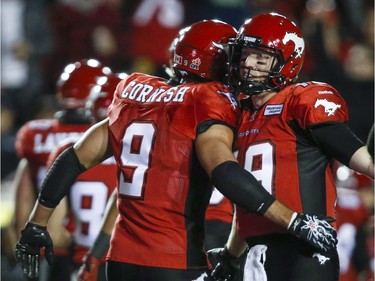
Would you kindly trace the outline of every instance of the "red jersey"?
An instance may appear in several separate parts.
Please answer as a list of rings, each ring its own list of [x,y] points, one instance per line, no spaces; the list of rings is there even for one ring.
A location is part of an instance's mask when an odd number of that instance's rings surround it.
[[[117,167],[114,158],[112,157],[89,169],[80,175],[70,189],[68,196],[70,210],[72,213],[74,222],[74,231],[72,234],[74,240],[73,261],[77,264],[81,264],[83,258],[93,244],[100,231],[103,216],[108,199],[117,185],[116,172],[117,174]],[[67,148],[74,144],[78,139],[72,138],[61,143],[51,154],[48,161],[50,166],[57,157]]]
[[[88,129],[89,125],[87,124],[64,124],[55,119],[42,119],[40,120],[36,120],[30,121],[23,125],[18,132],[15,145],[17,154],[19,158],[25,158],[28,160],[30,169],[31,169],[32,179],[37,188],[36,192],[37,194],[46,174],[46,166],[49,154],[61,141],[67,138],[80,136]]]
[[[239,111],[237,102],[226,86],[218,82],[200,83],[188,83],[176,86],[168,85],[166,79],[136,73],[119,83],[109,113],[109,136],[113,152],[119,168],[118,207],[120,214],[112,236],[108,259],[110,260],[148,266],[182,269],[195,268],[207,268],[208,264],[204,248],[204,225],[205,213],[212,191],[208,176],[199,163],[194,148],[194,142],[198,133],[205,130],[209,125],[217,123],[224,124],[234,128],[238,125]]]
[[[336,90],[328,84],[315,82],[309,82],[292,85],[280,91],[258,110],[252,112],[244,110],[238,134],[239,162],[259,180],[263,186],[281,202],[293,210],[299,212],[319,214],[335,217],[335,211],[336,191],[333,173],[329,164],[331,160],[319,147],[314,141],[309,133],[309,126],[325,122],[348,122],[348,113],[346,103]],[[238,208],[237,219],[239,233],[243,238],[273,233],[286,232],[286,230],[265,218]]]

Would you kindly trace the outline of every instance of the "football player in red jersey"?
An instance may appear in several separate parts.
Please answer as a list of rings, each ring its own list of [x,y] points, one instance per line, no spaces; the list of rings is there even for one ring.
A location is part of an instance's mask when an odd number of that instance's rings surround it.
[[[209,249],[221,246],[225,241],[230,232],[233,216],[233,205],[228,198],[225,197],[214,187],[206,212],[205,219],[205,249]],[[97,281],[97,261],[101,259],[109,247],[109,241],[118,212],[115,202],[117,194],[113,194],[112,198],[107,206],[108,210],[103,222],[102,229],[90,251],[84,259],[84,264],[80,270],[78,280],[81,281]],[[168,83],[174,85],[178,85],[179,81],[173,70],[173,58],[179,37],[187,29],[182,29],[177,37],[172,42],[169,49],[169,58],[170,56],[169,66],[164,67],[170,79]]]
[[[75,280],[78,272],[78,267],[82,264],[82,260],[92,245],[100,229],[101,222],[108,199],[117,186],[115,158],[111,157],[80,175],[72,186],[67,197],[69,208],[73,216],[74,230],[72,234],[72,238],[74,242],[72,252],[74,268],[72,275],[72,280]],[[96,84],[92,86],[91,90],[86,102],[86,109],[91,113],[87,114],[93,118],[92,122],[96,123],[108,117],[108,107],[112,101],[114,92],[118,84],[124,76],[119,74],[108,74],[110,75],[98,77]],[[47,168],[52,164],[59,154],[72,145],[80,138],[78,137],[71,137],[61,142],[50,154]],[[95,267],[97,276],[94,281],[106,281],[105,272],[105,260],[92,258],[86,262],[90,262],[91,267]]]
[[[42,181],[46,173],[46,167],[48,156],[61,140],[74,136],[81,136],[90,126],[90,119],[85,110],[85,103],[91,88],[96,82],[96,77],[110,74],[110,69],[103,66],[97,60],[91,59],[86,59],[69,64],[65,67],[57,84],[57,95],[62,110],[56,113],[54,119],[42,119],[29,121],[21,127],[17,135],[16,144],[16,148],[20,161],[14,183],[16,190],[15,228],[18,235],[24,227],[40,190]],[[66,248],[70,242],[70,233],[61,230],[61,223],[64,219],[66,214],[62,212],[55,212],[54,217],[50,223],[51,235],[54,239],[57,248]],[[51,275],[53,280],[69,280],[70,276],[66,269],[58,274],[60,279],[56,279],[58,275],[54,271],[52,266]],[[66,256],[66,250],[61,250],[61,256]],[[54,265],[58,266],[58,262],[55,258]],[[67,262],[63,261],[65,268]]]
[[[230,233],[233,216],[233,205],[230,200],[221,194],[217,189],[213,187],[212,194],[206,211],[205,234],[205,248],[209,249],[217,247],[221,245],[225,242],[227,237]],[[168,50],[169,54],[169,67],[165,67],[166,72],[170,78],[170,83],[178,85],[180,81],[173,70],[173,62],[176,46],[180,36],[181,36],[189,29],[184,28],[179,31],[179,35],[173,40]]]
[[[293,212],[270,195],[252,175],[240,166],[233,154],[234,131],[237,125],[240,112],[236,98],[223,83],[227,68],[227,58],[224,45],[237,31],[226,23],[212,20],[195,23],[180,37],[175,50],[173,66],[177,76],[184,81],[181,85],[171,87],[165,79],[140,73],[132,73],[118,85],[109,112],[109,117],[90,128],[74,146],[66,150],[56,159],[45,179],[35,207],[16,247],[15,254],[17,261],[26,273],[33,273],[40,249],[44,248],[45,255],[50,259],[53,255],[53,244],[47,230],[47,223],[54,209],[80,174],[113,155],[118,167],[118,204],[119,214],[111,239],[107,260],[107,277],[108,281],[131,280],[196,280],[206,278],[209,265],[204,247],[204,229],[205,213],[212,190],[212,184],[224,195],[243,208],[281,224],[285,228],[292,223],[294,227],[288,230],[315,247],[324,250],[334,248],[337,242],[335,230],[328,222],[326,217]],[[315,220],[315,229],[305,223],[309,217]]]
[[[234,207],[231,201],[227,198],[214,187],[212,193],[206,212],[205,219],[205,249],[208,250],[214,248],[219,247],[225,243],[228,236],[230,232],[233,218]],[[176,85],[180,82],[173,69],[173,64],[175,49],[180,36],[189,29],[184,28],[179,31],[179,35],[173,40],[169,48],[169,67],[165,67],[166,72],[170,78],[170,82]],[[216,265],[216,261],[211,259],[211,265],[214,266]]]
[[[335,158],[351,168],[372,178],[374,177],[374,166],[364,143],[357,138],[347,126],[348,114],[345,102],[338,92],[329,84],[317,82],[295,83],[303,62],[305,46],[300,30],[295,24],[282,15],[272,13],[258,15],[246,21],[240,28],[236,37],[230,41],[229,77],[231,86],[235,91],[247,95],[238,132],[238,162],[256,177],[268,191],[284,204],[293,210],[321,215],[335,218],[336,189],[334,183],[334,176],[330,165],[331,159]],[[255,215],[238,205],[236,209],[236,224],[224,248],[213,250],[209,253],[218,258],[225,257],[212,273],[215,280],[223,280],[237,270],[230,265],[236,263],[236,258],[249,246],[249,251],[245,267],[244,280],[258,280],[318,281],[339,280],[339,263],[336,249],[325,252],[312,247],[305,242],[291,235],[284,229],[264,217]],[[316,224],[312,218],[309,226]],[[290,228],[296,227],[291,223]]]

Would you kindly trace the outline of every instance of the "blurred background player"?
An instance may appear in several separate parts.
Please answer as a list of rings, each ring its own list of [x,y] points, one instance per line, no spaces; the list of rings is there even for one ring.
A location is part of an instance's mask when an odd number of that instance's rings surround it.
[[[57,97],[61,107],[61,111],[56,112],[53,119],[47,119],[33,120],[26,123],[21,127],[17,135],[16,148],[20,160],[14,182],[14,186],[16,190],[15,215],[15,229],[18,236],[24,226],[33,207],[34,202],[40,190],[41,183],[46,174],[46,166],[48,157],[51,151],[57,146],[59,142],[69,137],[82,135],[90,125],[90,119],[85,109],[86,101],[92,87],[96,82],[97,77],[110,74],[110,69],[104,66],[96,60],[92,59],[87,59],[66,65],[57,84]],[[48,280],[69,280],[70,276],[66,266],[72,263],[66,255],[66,250],[62,250],[61,255],[58,250],[52,267],[47,269],[50,271],[50,277],[46,277],[47,272],[41,271],[41,278],[52,278]],[[62,232],[59,223],[65,219],[66,214],[57,211],[50,223],[51,235],[57,242],[55,247],[65,249],[70,246],[70,235],[66,232]],[[60,255],[64,261],[58,262]]]
[[[67,197],[68,203],[63,205],[69,206],[74,226],[74,230],[72,234],[73,244],[72,255],[74,267],[71,280],[77,280],[77,271],[89,249],[93,244],[96,237],[98,236],[105,207],[110,196],[117,186],[116,174],[117,168],[114,158],[112,157],[92,168],[80,175],[72,186]],[[121,79],[119,75],[111,74],[106,76],[98,77],[96,85],[92,86],[90,93],[86,102],[86,108],[92,118],[92,124],[100,121],[108,117],[108,107],[112,101],[114,92]],[[97,269],[97,277],[94,281],[105,281],[105,259],[97,259],[93,258],[86,258],[85,263],[89,265],[91,270]],[[79,136],[69,138],[59,144],[57,148],[51,153],[48,162],[49,167],[58,156],[63,151],[74,144],[79,138]],[[120,76],[124,78],[124,74]]]
[[[335,162],[335,171],[337,191],[337,201],[336,205],[337,215],[338,244],[337,246],[340,263],[340,281],[357,281],[364,280],[368,281],[373,280],[374,273],[372,264],[371,250],[368,245],[369,241],[373,241],[373,231],[370,226],[373,219],[373,205],[374,203],[373,196],[367,196],[373,193],[373,180],[352,170],[338,162]]]
[[[214,186],[212,193],[206,212],[205,219],[205,249],[208,250],[214,248],[219,247],[225,243],[230,232],[233,218],[234,207],[231,201],[220,193]],[[175,49],[179,39],[189,28],[182,28],[172,42],[168,49],[169,61],[169,66],[164,66],[166,74],[170,77],[169,83],[177,86],[180,82],[173,69]],[[214,267],[216,265],[216,261],[212,260],[211,262]],[[225,78],[222,82],[227,82]]]
[[[103,217],[103,219],[100,230],[93,243],[91,247],[83,258],[82,263],[75,280],[80,281],[91,281],[102,280],[100,267],[104,266],[103,265],[103,260],[105,261],[106,254],[109,248],[110,240],[116,219],[119,215],[118,210],[116,205],[117,199],[117,190],[114,190],[111,195],[107,202],[107,205]]]

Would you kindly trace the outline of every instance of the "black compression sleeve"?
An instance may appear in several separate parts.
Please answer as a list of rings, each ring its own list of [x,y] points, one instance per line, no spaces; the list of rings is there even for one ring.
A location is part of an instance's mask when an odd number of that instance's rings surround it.
[[[373,125],[369,132],[366,145],[367,145],[368,152],[369,152],[371,156],[373,161],[374,161],[374,125]]]
[[[311,127],[311,131],[312,135],[315,139],[324,152],[333,157],[345,165],[349,167],[349,163],[352,156],[359,148],[365,145],[351,130],[345,123],[334,122],[336,123],[331,123],[316,125]]]
[[[110,240],[111,236],[105,233],[104,231],[100,231],[100,232],[93,245],[91,248],[90,252],[89,254],[99,259],[103,258],[105,254],[108,250],[109,248]]]
[[[239,163],[232,161],[227,161],[217,166],[212,172],[211,178],[214,186],[225,196],[239,206],[249,211],[255,212],[262,215],[266,212],[269,207],[276,200],[273,196],[265,190],[263,186],[259,183],[251,173],[240,167]]]
[[[39,195],[39,203],[46,207],[51,208],[55,208],[59,203],[64,196],[68,193],[71,186],[75,181],[78,176],[86,170],[86,169],[79,161],[72,146],[63,152],[57,157],[44,180],[42,185],[42,189]]]

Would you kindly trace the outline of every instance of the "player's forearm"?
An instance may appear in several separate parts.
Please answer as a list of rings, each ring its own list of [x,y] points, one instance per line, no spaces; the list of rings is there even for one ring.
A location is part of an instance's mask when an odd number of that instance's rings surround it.
[[[266,211],[263,216],[267,218],[283,227],[287,228],[294,212],[284,205],[278,201],[275,201]],[[238,257],[244,252],[247,246],[246,241],[241,238],[238,233],[235,221],[235,217],[232,226],[231,233],[230,233],[227,244],[227,248],[230,255]]]
[[[55,248],[60,249],[66,249],[70,247],[72,243],[72,237],[70,233],[66,230],[65,225],[65,221],[68,215],[68,205],[67,198],[64,198],[60,203],[54,210],[52,215],[49,220],[48,226],[47,227]]]
[[[20,232],[24,227],[33,208],[36,199],[35,188],[33,183],[31,179],[31,174],[27,158],[22,158],[18,165],[14,181],[15,191],[16,189],[15,204],[15,230],[17,235],[20,235]]]
[[[231,161],[227,161],[220,164],[212,171],[211,175],[212,183],[220,192],[234,203],[247,211],[254,212],[263,215],[276,199],[268,192],[264,188],[252,174],[240,166],[237,162]]]
[[[276,200],[267,210],[263,216],[274,222],[286,228],[287,228],[294,212],[290,209],[278,201]]]
[[[353,155],[350,160],[349,167],[354,170],[358,172],[366,175],[373,179],[374,179],[374,164],[372,161],[371,155],[369,153],[366,146],[362,146],[364,147],[359,148]]]
[[[33,209],[36,198],[33,197],[35,197],[34,195],[30,201],[30,203],[27,199],[24,204],[20,203],[16,203],[15,214],[15,229],[17,237],[18,238],[19,238],[21,231],[25,226],[26,222],[27,222],[31,212]],[[21,203],[24,200],[20,200]]]
[[[54,210],[54,208],[49,208],[44,206],[37,202],[36,203],[33,210],[30,215],[29,220],[29,222],[35,224],[45,227],[47,226],[49,219],[51,216]]]
[[[118,212],[116,204],[117,196],[117,190],[114,190],[114,191],[111,196],[107,203],[107,206],[104,215],[104,219],[103,224],[101,230],[105,233],[110,236],[114,227],[115,222],[118,215]]]
[[[236,223],[236,218],[234,214],[231,231],[226,245],[228,252],[231,255],[237,257],[241,256],[243,254],[247,247],[247,245],[246,241],[241,238],[238,233]]]

